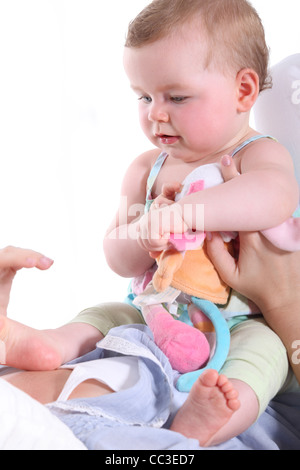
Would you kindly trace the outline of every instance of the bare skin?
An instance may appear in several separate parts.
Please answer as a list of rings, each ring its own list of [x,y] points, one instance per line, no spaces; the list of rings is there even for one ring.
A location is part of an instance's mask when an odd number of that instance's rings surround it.
[[[300,339],[300,327],[298,311],[299,311],[300,293],[298,288],[300,280],[300,252],[292,252],[282,251],[274,246],[261,234],[257,232],[240,232],[240,248],[238,260],[234,259],[226,250],[218,234],[214,234],[208,246],[208,253],[222,279],[230,286],[250,299],[260,307],[265,319],[269,325],[281,339],[287,350],[290,364],[297,379],[300,384],[300,360],[293,360],[295,353],[295,346]],[[222,174],[226,181],[238,177],[238,173],[233,159],[227,156],[226,159],[222,159]],[[256,276],[250,275],[254,272],[258,274]]]
[[[94,349],[96,342],[102,339],[103,335],[93,326],[83,323],[67,324],[58,329],[41,331],[33,329],[7,318],[7,312],[12,284],[15,276],[20,269],[38,269],[42,271],[47,270],[53,265],[53,260],[33,250],[9,246],[0,250],[0,363],[5,364],[9,363],[12,367],[29,370],[51,370],[55,369],[64,363],[82,355]],[[66,342],[65,338],[73,338]]]
[[[233,384],[223,375],[219,375],[215,370],[207,370],[194,385],[186,401],[175,417],[170,429],[191,438],[198,439],[200,445],[204,447],[218,443],[218,432],[230,419],[239,408],[238,392],[234,389]],[[38,371],[15,372],[2,378],[8,382],[26,393],[41,403],[45,404],[56,401],[72,371],[65,369],[52,371]],[[89,380],[80,384],[70,395],[69,399],[95,397],[114,392],[109,387],[95,380]]]
[[[2,361],[11,366],[22,368],[28,361],[38,369],[45,359],[54,366],[56,362],[60,363],[64,351],[53,353],[55,349],[55,338],[47,332],[47,342],[41,331],[38,335],[36,330],[30,328],[6,317],[6,313],[12,284],[16,272],[23,267],[28,268],[48,269],[52,265],[52,261],[33,251],[12,247],[0,250],[0,334]],[[184,435],[198,439],[201,446],[211,445],[214,441],[214,437],[226,424],[239,407],[238,393],[231,382],[224,376],[219,376],[216,371],[209,370],[195,383],[184,405],[179,411],[171,425],[171,429]],[[1,378],[23,391],[41,403],[45,404],[57,400],[72,371],[67,369],[46,371],[16,371]],[[96,380],[87,380],[79,385],[71,394],[69,399],[84,397],[95,397],[114,392],[109,387]],[[68,325],[72,329],[72,324]]]
[[[94,327],[88,324],[82,323],[71,323],[54,330],[37,330],[15,321],[1,314],[0,319],[0,341],[2,345],[0,356],[0,363],[9,365],[20,369],[36,371],[47,371],[56,369],[65,363],[94,349],[96,343],[102,339],[103,335]],[[66,348],[64,340],[67,337],[73,340],[68,342]]]
[[[214,445],[218,443],[218,432],[231,418],[234,413],[239,409],[240,405],[238,398],[238,393],[231,382],[224,375],[220,375],[214,370],[208,370],[203,373],[193,386],[186,401],[176,415],[170,429],[181,433],[190,438],[197,438],[201,446]]]
[[[23,391],[42,404],[45,404],[53,402],[57,400],[62,390],[72,371],[67,369],[59,369],[61,370],[49,371],[26,371],[14,372],[3,377],[2,379]],[[113,393],[112,389],[99,381],[91,379],[84,382],[79,385],[73,390],[68,399],[95,397],[104,395],[109,393]]]
[[[194,385],[184,405],[179,411],[172,424],[171,429],[188,437],[197,438],[201,446],[215,445],[236,435],[236,429],[243,431],[240,427],[234,425],[241,420],[236,421],[232,419],[241,406],[238,397],[240,390],[243,397],[243,408],[248,406],[252,397],[245,397],[245,393],[240,387],[239,381],[230,381],[223,375],[219,376],[215,370],[209,370],[204,373]],[[46,371],[38,371],[39,367],[45,360],[42,351],[48,354],[47,358],[49,365],[52,360],[54,364],[60,357],[49,355],[49,350],[54,350],[50,343],[54,341],[48,333],[47,338],[48,343],[44,342],[43,337],[36,336],[35,331],[2,315],[0,323],[1,332],[0,336],[6,348],[6,364],[20,368],[22,363],[30,361],[31,365],[35,364],[37,371],[17,371],[2,378],[44,404],[57,400],[71,372],[67,369],[62,369]],[[72,393],[69,399],[84,397],[94,397],[113,392],[109,387],[95,380],[89,380],[79,385]],[[257,413],[254,402],[250,408],[254,409],[254,415],[245,420],[247,424],[252,422]]]

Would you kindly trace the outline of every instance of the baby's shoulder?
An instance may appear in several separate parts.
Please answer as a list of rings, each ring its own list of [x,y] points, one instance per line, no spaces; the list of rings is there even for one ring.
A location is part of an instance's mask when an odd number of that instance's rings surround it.
[[[135,169],[139,169],[139,171],[144,171],[149,173],[150,169],[152,168],[161,152],[157,149],[152,149],[145,152],[144,152],[134,159],[130,166],[131,168]]]
[[[240,168],[251,165],[251,167],[255,166],[270,165],[275,165],[280,167],[291,168],[293,167],[293,161],[291,156],[289,152],[286,147],[276,140],[269,138],[262,138],[248,145],[240,152],[239,158]]]
[[[151,149],[147,151],[146,151],[139,155],[136,159],[136,161],[145,162],[153,166],[153,165],[161,153],[162,152],[158,149]]]
[[[127,169],[124,178],[123,183],[123,187],[127,187],[127,190],[135,186],[141,186],[145,185],[149,174],[151,169],[160,153],[158,149],[154,149],[145,152],[141,154],[133,160]],[[138,185],[133,185],[133,182],[138,182]]]

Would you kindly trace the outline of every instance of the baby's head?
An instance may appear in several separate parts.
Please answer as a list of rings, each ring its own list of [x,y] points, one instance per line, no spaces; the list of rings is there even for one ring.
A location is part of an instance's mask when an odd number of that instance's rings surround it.
[[[264,29],[256,11],[247,0],[153,0],[129,25],[125,46],[131,48],[139,48],[169,36],[175,36],[186,27],[195,29],[195,33],[199,31],[201,39],[205,38],[206,46],[206,56],[204,60],[205,67],[215,67],[224,72],[229,69],[234,70],[237,74],[241,69],[248,68],[254,70],[259,78],[259,91],[270,88],[271,82],[268,72],[269,51],[265,39]]]

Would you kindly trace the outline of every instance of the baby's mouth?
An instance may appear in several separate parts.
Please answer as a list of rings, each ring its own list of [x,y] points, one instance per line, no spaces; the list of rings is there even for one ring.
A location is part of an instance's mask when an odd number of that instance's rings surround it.
[[[169,145],[175,144],[179,139],[179,136],[174,136],[163,134],[156,134],[156,138],[157,136],[160,140],[162,144]]]

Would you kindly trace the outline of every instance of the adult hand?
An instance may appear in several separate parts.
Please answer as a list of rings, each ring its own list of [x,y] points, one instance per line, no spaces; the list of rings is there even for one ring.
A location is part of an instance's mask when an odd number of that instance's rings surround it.
[[[223,242],[218,234],[212,234],[211,240],[207,245],[208,254],[222,279],[231,287],[252,300],[260,309],[266,321],[282,340],[287,350],[290,361],[296,376],[300,383],[300,320],[299,316],[300,296],[299,286],[300,282],[300,252],[289,252],[280,250],[270,243],[260,232],[241,232],[239,236],[240,246],[238,260],[234,259],[224,247]],[[222,171],[225,181],[239,176],[231,157],[226,157],[226,167],[222,159]]]
[[[17,271],[23,268],[37,268],[41,270],[45,270],[51,267],[54,261],[39,253],[32,250],[10,246],[0,250],[0,315],[6,315],[12,283]]]
[[[256,303],[264,312],[286,303],[292,286],[299,286],[300,276],[299,262],[300,260],[300,252],[296,253],[292,253],[280,250],[273,245],[259,232],[239,232],[239,254],[238,259],[233,258],[224,247],[223,241],[217,233],[211,234],[211,239],[208,245],[208,253],[222,279],[230,286]],[[226,156],[221,162],[222,173],[225,181],[238,177],[238,173],[231,157]],[[294,280],[298,279],[298,285]]]

